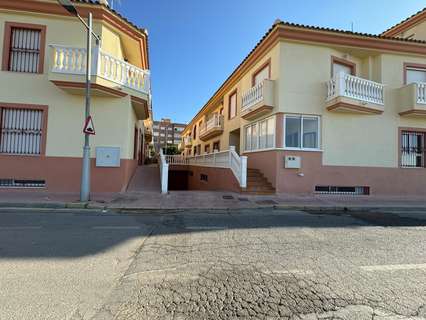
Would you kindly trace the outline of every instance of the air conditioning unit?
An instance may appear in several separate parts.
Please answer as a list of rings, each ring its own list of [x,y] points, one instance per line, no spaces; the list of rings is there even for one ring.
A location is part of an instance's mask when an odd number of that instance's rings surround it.
[[[301,167],[301,157],[297,156],[293,156],[289,155],[290,156],[285,156],[284,161],[284,168],[291,169],[300,169]]]

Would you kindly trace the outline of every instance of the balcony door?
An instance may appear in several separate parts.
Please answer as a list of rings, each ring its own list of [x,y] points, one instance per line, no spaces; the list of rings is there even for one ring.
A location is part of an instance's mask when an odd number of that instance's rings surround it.
[[[270,79],[270,65],[268,62],[267,64],[260,68],[253,76],[252,85],[255,86],[267,79]]]
[[[332,77],[335,77],[341,73],[351,75],[355,75],[355,64],[347,60],[335,57],[332,57]]]

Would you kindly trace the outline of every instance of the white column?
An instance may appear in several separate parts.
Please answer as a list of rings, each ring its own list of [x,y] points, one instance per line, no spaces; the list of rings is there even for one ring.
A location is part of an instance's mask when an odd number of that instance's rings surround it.
[[[242,188],[246,188],[247,186],[247,156],[241,156],[241,176],[240,185]]]

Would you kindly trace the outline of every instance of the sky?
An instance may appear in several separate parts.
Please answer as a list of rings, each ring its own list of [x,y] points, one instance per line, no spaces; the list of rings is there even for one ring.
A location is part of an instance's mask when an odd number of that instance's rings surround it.
[[[170,118],[176,122],[187,123],[209,99],[229,75],[242,61],[271,26],[276,19],[296,23],[350,30],[353,23],[353,31],[377,34],[392,26],[426,6],[426,1],[422,0],[298,0],[137,0],[114,0],[114,8],[140,27],[148,28],[150,65],[152,80],[153,106],[154,119],[158,120],[164,117]]]

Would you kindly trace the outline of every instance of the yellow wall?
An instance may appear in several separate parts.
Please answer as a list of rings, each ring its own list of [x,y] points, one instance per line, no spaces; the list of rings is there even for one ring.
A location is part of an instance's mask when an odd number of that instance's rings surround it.
[[[252,76],[258,69],[260,67],[270,59],[271,63],[271,79],[278,81],[279,79],[280,49],[278,43],[275,47],[259,59],[241,78],[237,83],[230,87],[222,98],[222,103],[213,107],[213,106],[203,112],[203,114],[196,118],[197,127],[199,129],[199,122],[204,116],[209,115],[214,112],[219,112],[220,108],[224,107],[224,130],[223,134],[204,142],[199,139],[199,133],[197,129],[197,138],[193,143],[193,146],[201,144],[202,154],[204,151],[204,146],[207,144],[211,144],[211,151],[213,143],[214,142],[219,140],[221,150],[228,150],[229,148],[230,132],[235,130],[240,129],[240,146],[242,152],[243,140],[243,126],[250,122],[248,122],[241,118],[241,113],[242,95],[252,87]],[[232,119],[228,119],[229,111],[229,96],[237,89],[237,116]],[[192,131],[193,126],[185,128],[185,135]],[[275,112],[277,110],[272,110],[271,114]],[[276,99],[278,99],[278,94],[276,93]]]
[[[83,141],[82,129],[84,121],[84,95],[73,95],[62,90],[48,80],[50,52],[47,47],[45,58],[44,69],[44,74],[28,74],[0,71],[0,102],[7,103],[40,104],[49,106],[48,117],[46,156],[55,156],[81,157]],[[91,156],[95,157],[95,146],[120,146],[122,159],[133,159],[133,143],[134,129],[137,122],[135,114],[128,96],[122,98],[102,97],[94,96],[92,100],[92,114],[97,135],[91,138]],[[6,21],[47,25],[46,44],[54,44],[78,47],[85,47],[85,32],[80,22],[73,18],[54,16],[0,12],[0,43],[3,44],[4,26]],[[95,30],[103,35],[103,49],[119,58],[123,56],[120,37],[108,27],[102,26],[96,21]],[[0,54],[3,49],[0,45]]]
[[[257,61],[243,77],[227,91],[223,98],[225,110],[225,131],[220,137],[222,150],[229,148],[229,132],[240,127],[240,145],[242,151],[244,143],[244,126],[249,123],[240,117],[241,111],[241,95],[251,87],[251,77],[253,72],[268,59],[271,59],[272,74],[271,79],[275,81],[275,107],[271,113],[263,116],[265,118],[275,113],[316,115],[321,116],[321,148],[323,152],[323,165],[378,167],[398,167],[399,142],[398,127],[405,127],[426,128],[426,120],[402,117],[399,114],[401,108],[400,103],[399,90],[403,85],[403,62],[421,63],[426,64],[426,58],[365,50],[358,48],[345,48],[297,42],[282,41]],[[356,64],[356,76],[385,84],[385,100],[384,113],[379,115],[373,115],[331,112],[326,110],[326,82],[330,80],[332,56],[348,60]],[[227,118],[228,114],[228,96],[236,87],[238,91],[238,116],[230,122]],[[204,151],[204,143],[197,140],[194,144],[201,144]],[[212,143],[217,137],[206,143]],[[277,148],[284,148],[281,143]],[[278,137],[279,142],[282,137]],[[257,121],[261,118],[252,121]]]
[[[280,111],[287,113],[313,114],[321,116],[323,160],[325,165],[340,165],[382,167],[398,167],[398,126],[426,128],[426,121],[403,118],[399,116],[398,90],[403,84],[403,62],[426,63],[426,59],[392,54],[376,54],[370,57],[357,56],[348,50],[341,50],[315,45],[288,43],[282,43],[281,47],[282,67],[282,79],[280,89]],[[382,115],[343,114],[326,111],[325,106],[326,83],[330,78],[331,56],[343,57],[357,64],[357,75],[366,78],[370,74],[372,79],[385,84],[385,111]]]

